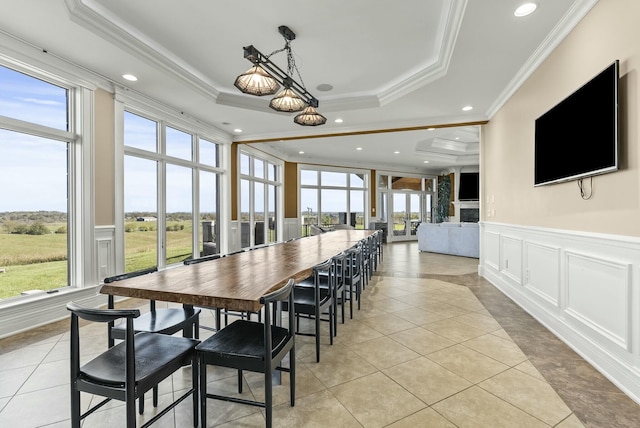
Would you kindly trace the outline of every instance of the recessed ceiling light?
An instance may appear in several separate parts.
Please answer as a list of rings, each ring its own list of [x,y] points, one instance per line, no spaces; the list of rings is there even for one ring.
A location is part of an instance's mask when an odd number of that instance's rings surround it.
[[[343,119],[339,118],[338,118],[333,121],[336,123],[343,123]]]
[[[394,151],[394,154],[398,154],[401,152],[397,151]]]
[[[427,128],[428,131],[433,131],[437,128],[432,127],[431,128]]]
[[[122,77],[127,80],[130,81],[137,81],[138,79],[135,75],[129,74],[123,74]]]
[[[317,90],[325,92],[333,89],[333,86],[329,84],[323,83],[324,84],[320,84],[317,86]]]
[[[362,149],[362,147],[357,147],[356,150],[361,151]]]
[[[234,129],[233,131],[237,133],[241,133],[242,131],[242,129],[238,128]]]
[[[426,160],[422,162],[425,163],[425,164],[430,162],[427,160]]]
[[[463,107],[462,110],[465,111],[469,111],[473,109],[473,106],[468,105],[468,106]]]
[[[297,152],[300,154],[304,154],[306,152],[302,151]]]
[[[521,5],[515,10],[514,15],[517,17],[523,17],[528,15],[532,13],[536,10],[537,6],[534,2],[528,2]]]

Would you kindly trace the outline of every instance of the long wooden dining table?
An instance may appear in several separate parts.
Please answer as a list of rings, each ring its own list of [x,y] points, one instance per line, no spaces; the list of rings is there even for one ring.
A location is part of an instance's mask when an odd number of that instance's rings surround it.
[[[335,230],[335,231],[268,246],[201,263],[179,266],[161,270],[155,273],[135,277],[103,285],[99,292],[103,294],[163,301],[233,310],[258,312],[261,308],[260,297],[283,286],[291,278],[301,280],[311,275],[314,266],[353,246],[358,242],[373,234],[376,230]]]

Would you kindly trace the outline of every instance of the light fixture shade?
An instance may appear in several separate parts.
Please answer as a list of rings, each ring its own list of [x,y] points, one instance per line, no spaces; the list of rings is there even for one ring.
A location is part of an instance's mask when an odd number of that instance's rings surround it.
[[[320,125],[325,124],[327,119],[322,115],[316,111],[314,107],[308,105],[302,112],[295,116],[294,121],[296,123],[303,126],[316,126]]]
[[[271,101],[269,105],[272,109],[283,112],[294,112],[303,110],[306,106],[306,102],[295,93],[292,89],[286,87],[278,93]]]
[[[266,72],[263,68],[256,64],[247,71],[236,78],[234,84],[240,91],[244,93],[259,96],[275,94],[280,87],[278,82]]]

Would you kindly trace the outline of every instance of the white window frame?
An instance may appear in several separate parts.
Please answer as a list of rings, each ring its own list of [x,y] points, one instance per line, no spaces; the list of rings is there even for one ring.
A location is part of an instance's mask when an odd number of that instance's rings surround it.
[[[364,217],[363,221],[365,226],[369,224],[370,212],[370,193],[371,171],[367,169],[358,169],[339,167],[334,167],[305,164],[298,164],[298,206],[299,230],[301,230],[302,224],[302,217],[301,196],[303,188],[312,189],[317,189],[317,201],[318,213],[322,213],[322,190],[326,189],[345,190],[347,197],[346,205],[347,209],[347,214],[351,214],[351,190],[363,190],[363,201]],[[343,187],[341,186],[326,186],[321,183],[321,172],[335,172],[347,174],[347,185]],[[318,185],[302,185],[301,175],[303,170],[318,172]],[[352,187],[350,183],[350,174],[363,175],[363,187]],[[320,216],[318,216],[318,221],[320,220]]]
[[[248,145],[237,144],[237,195],[238,231],[242,228],[241,210],[242,190],[241,183],[243,179],[249,181],[249,189],[250,219],[249,221],[252,226],[255,222],[254,217],[255,212],[254,201],[254,189],[255,183],[260,183],[265,185],[274,185],[276,193],[276,242],[280,242],[283,240],[284,222],[284,192],[283,188],[284,174],[284,162],[280,159],[253,148]],[[268,180],[268,173],[265,168],[265,178],[259,178],[254,175],[254,158],[271,163],[276,166],[276,180]],[[250,175],[243,174],[241,170],[241,158],[243,153],[250,157]],[[269,194],[265,190],[264,209],[265,216],[268,212],[269,200]],[[244,248],[251,248],[255,246],[255,238],[253,233],[250,233],[249,247]],[[238,239],[237,248],[242,248],[241,237],[240,233]],[[267,229],[267,220],[265,217],[265,230]],[[268,244],[267,239],[264,244]]]
[[[165,236],[166,192],[164,185],[167,163],[192,168],[192,209],[194,226],[193,230],[192,248],[194,253],[199,246],[198,228],[199,198],[199,170],[204,170],[218,174],[219,197],[218,212],[220,253],[226,252],[228,245],[228,228],[222,226],[229,224],[230,214],[229,168],[230,162],[230,139],[229,135],[208,124],[175,112],[168,107],[140,96],[116,88],[115,107],[115,137],[116,143],[115,156],[116,174],[115,198],[116,272],[124,272],[125,266],[124,227],[124,156],[129,155],[158,161],[157,189],[158,231],[157,249],[158,269],[166,268]],[[166,147],[165,130],[167,126],[192,135],[192,147],[197,157],[199,148],[197,142],[199,138],[218,144],[218,167],[204,166],[195,162],[166,155]],[[124,111],[135,114],[156,122],[160,125],[159,135],[160,153],[124,146]]]
[[[0,302],[0,338],[27,330],[69,316],[64,305],[71,300],[80,301],[88,305],[98,305],[105,299],[98,294],[97,253],[95,242],[94,155],[94,91],[98,88],[107,89],[111,86],[100,77],[54,56],[43,56],[41,50],[4,34],[0,34],[0,65],[7,67],[69,90],[69,131],[56,130],[44,126],[6,117],[0,117],[0,126],[5,129],[69,143],[68,186],[68,285],[53,292],[19,297]]]

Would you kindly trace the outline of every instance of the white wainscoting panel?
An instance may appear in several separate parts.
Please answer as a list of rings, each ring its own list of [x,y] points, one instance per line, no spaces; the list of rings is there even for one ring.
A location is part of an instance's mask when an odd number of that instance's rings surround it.
[[[504,276],[511,279],[515,283],[521,285],[522,283],[522,239],[511,236],[501,236],[501,243],[500,241],[501,248],[502,260],[501,271]]]
[[[98,274],[97,282],[101,283],[105,278],[116,274],[115,270],[116,270],[115,260],[116,256],[115,251],[115,226],[96,226],[95,231],[96,251],[98,264],[95,270]]]
[[[572,348],[634,400],[640,404],[640,237],[600,234],[496,223],[480,222],[482,248],[479,267],[480,274]]]
[[[228,250],[227,248],[228,253],[239,251],[241,247],[239,228],[240,223],[237,221],[231,221],[228,231],[229,229]]]
[[[500,269],[500,234],[492,231],[487,231],[482,237],[481,241],[482,243],[482,253],[481,257],[485,265],[497,271]]]
[[[532,242],[527,242],[524,249],[525,275],[524,284],[527,289],[546,302],[557,308],[559,307],[560,279],[560,248]]]
[[[301,227],[298,218],[284,218],[284,233],[283,240],[285,241],[301,237]]]
[[[614,344],[630,351],[629,334],[630,323],[629,310],[631,302],[630,287],[630,276],[631,265],[627,263],[619,263],[606,259],[567,251],[565,255],[566,273],[566,313],[591,331],[597,332]]]

